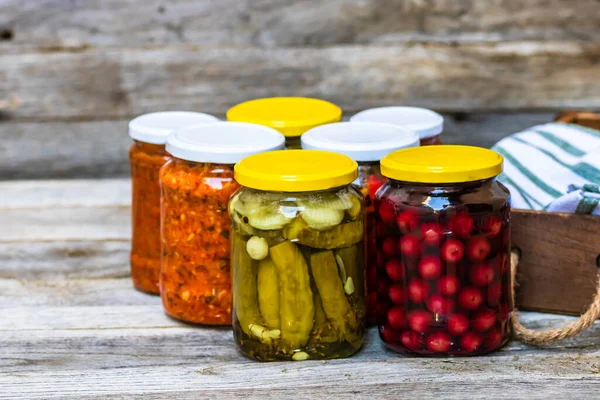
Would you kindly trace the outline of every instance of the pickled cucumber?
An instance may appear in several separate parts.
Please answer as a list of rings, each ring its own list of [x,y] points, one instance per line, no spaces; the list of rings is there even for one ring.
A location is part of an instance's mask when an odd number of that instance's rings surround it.
[[[344,211],[326,208],[316,207],[306,207],[301,213],[301,218],[305,221],[309,228],[321,231],[328,230],[341,223],[344,217]]]
[[[281,347],[288,354],[304,346],[308,340],[313,326],[314,310],[313,295],[310,285],[310,278],[307,264],[296,245],[287,240],[270,248],[271,259],[275,265],[279,281],[280,297]]]
[[[363,238],[363,223],[362,219],[340,224],[327,231],[320,231],[312,229],[300,218],[296,218],[283,229],[283,236],[285,239],[300,243],[300,244],[320,249],[332,249],[351,246],[360,242]]]
[[[252,325],[263,325],[258,303],[257,280],[257,274],[258,262],[254,261],[246,252],[246,242],[234,234],[232,242],[232,251],[233,281],[235,282],[233,296],[234,308],[242,330],[248,335],[252,335],[251,328]]]
[[[280,213],[269,213],[265,214],[259,213],[248,217],[248,221],[249,225],[256,229],[265,230],[275,230],[282,229],[286,225],[292,221],[292,219]]]
[[[365,283],[364,256],[364,246],[361,244],[357,244],[350,247],[335,249],[336,260],[342,260],[347,277],[352,278],[354,285],[356,299],[360,304],[364,304],[365,290],[364,281]]]
[[[331,323],[349,343],[360,344],[361,338],[361,326],[356,314],[351,305],[344,291],[343,285],[338,274],[338,268],[332,251],[326,251],[318,253],[312,254],[310,261],[310,265],[313,277],[323,304],[323,308],[327,317]]]
[[[258,298],[259,308],[266,326],[271,330],[280,328],[280,302],[279,283],[275,266],[271,258],[267,258],[259,262],[258,267]]]

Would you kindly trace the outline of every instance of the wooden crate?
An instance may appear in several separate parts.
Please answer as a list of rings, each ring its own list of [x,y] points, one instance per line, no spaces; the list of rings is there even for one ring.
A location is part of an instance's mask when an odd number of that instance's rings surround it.
[[[583,312],[591,302],[596,289],[597,276],[600,265],[600,216],[580,215],[524,210],[514,210],[512,214],[512,244],[522,252],[518,270],[517,304],[520,309],[533,310],[577,315]],[[575,123],[591,128],[600,129],[600,115],[590,112],[566,111],[557,116],[556,121]]]

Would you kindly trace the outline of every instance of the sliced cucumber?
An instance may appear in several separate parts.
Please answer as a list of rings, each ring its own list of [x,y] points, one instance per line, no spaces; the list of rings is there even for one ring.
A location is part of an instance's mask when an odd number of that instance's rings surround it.
[[[341,223],[344,217],[344,211],[318,207],[306,207],[301,213],[302,218],[310,228],[321,231],[330,229],[335,226]]]
[[[280,213],[270,213],[266,214],[260,213],[248,217],[248,221],[249,225],[257,229],[262,230],[275,230],[282,229],[286,225],[291,222],[293,218],[288,217]]]

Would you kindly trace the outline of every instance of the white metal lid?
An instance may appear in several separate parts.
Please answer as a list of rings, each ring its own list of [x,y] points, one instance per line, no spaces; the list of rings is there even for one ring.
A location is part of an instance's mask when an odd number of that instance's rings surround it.
[[[395,125],[415,131],[421,139],[429,138],[437,135],[442,132],[444,119],[441,115],[433,111],[424,108],[412,107],[398,107],[383,107],[368,109],[360,112],[351,117],[349,121],[362,122],[374,122],[387,123]]]
[[[419,145],[419,136],[413,131],[397,126],[389,124],[372,122],[340,122],[328,124],[313,128],[302,135],[301,140],[303,149],[314,149],[331,151],[345,155],[357,161],[378,161],[383,157],[393,151],[400,149]]]
[[[271,128],[256,124],[240,122],[218,122],[214,123],[189,126],[179,129],[167,137],[166,150],[174,157],[190,161],[230,164],[234,164],[246,157],[254,154],[284,148],[285,138],[282,134]]]
[[[158,144],[165,144],[169,134],[178,129],[186,126],[207,123],[213,123],[220,120],[216,117],[208,114],[195,112],[173,111],[167,111],[165,112],[157,112],[140,115],[129,122],[129,136],[133,139],[147,143]]]

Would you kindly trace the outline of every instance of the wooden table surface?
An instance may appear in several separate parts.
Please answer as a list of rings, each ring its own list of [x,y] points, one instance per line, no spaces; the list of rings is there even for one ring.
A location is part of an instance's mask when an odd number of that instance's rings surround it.
[[[287,395],[299,398],[333,397],[440,398],[596,398],[600,396],[600,326],[596,325],[579,337],[541,349],[529,347],[514,341],[502,350],[486,357],[441,359],[403,357],[386,350],[379,340],[375,329],[369,330],[365,346],[357,356],[346,360],[275,363],[258,363],[246,359],[237,352],[229,329],[200,328],[180,323],[165,316],[158,297],[143,294],[133,289],[129,277],[128,257],[130,232],[129,209],[129,182],[125,180],[91,180],[87,181],[17,181],[0,183],[0,398],[23,399],[48,398],[121,398],[130,397],[184,399],[235,397],[268,399]],[[523,313],[524,322],[531,328],[557,327],[573,318],[541,313]]]

